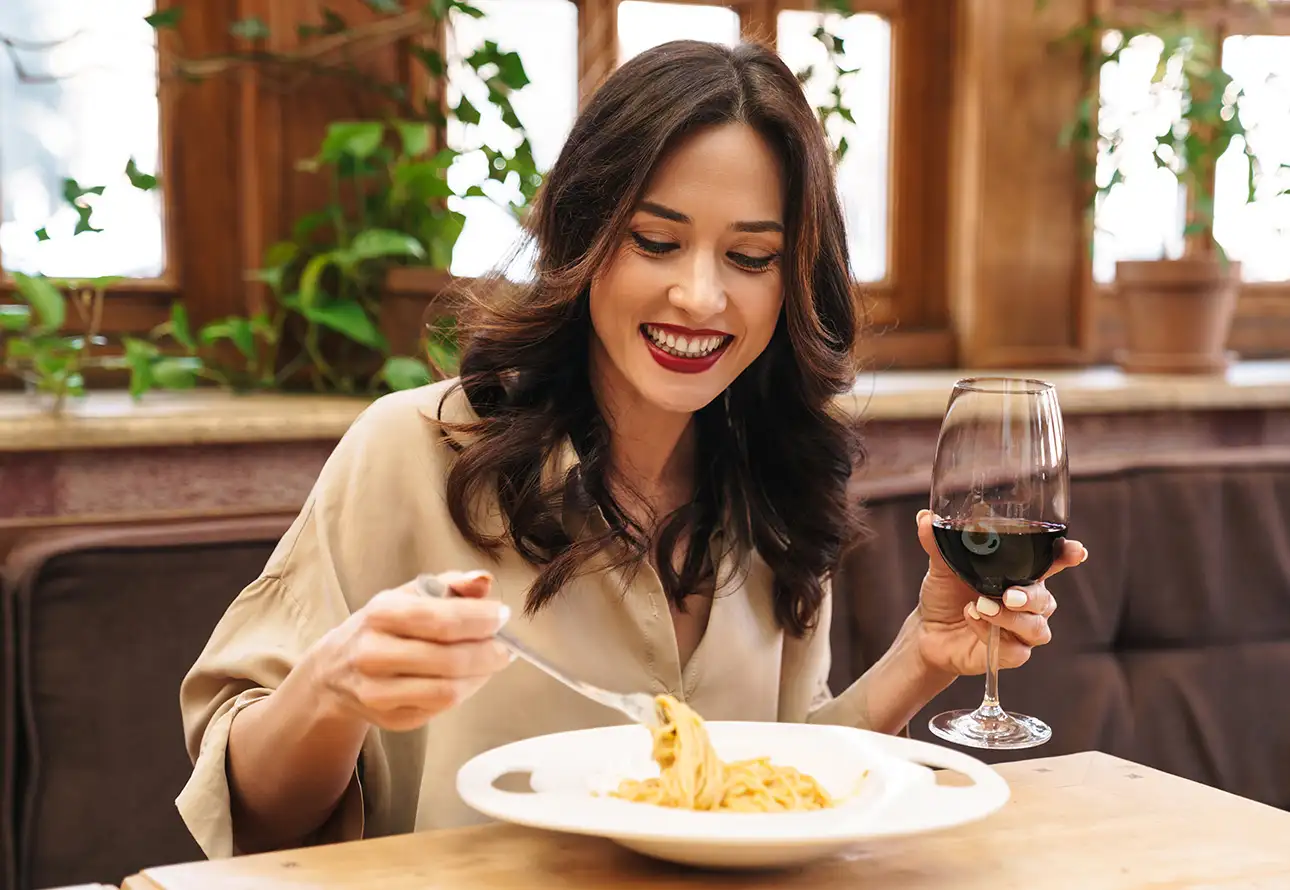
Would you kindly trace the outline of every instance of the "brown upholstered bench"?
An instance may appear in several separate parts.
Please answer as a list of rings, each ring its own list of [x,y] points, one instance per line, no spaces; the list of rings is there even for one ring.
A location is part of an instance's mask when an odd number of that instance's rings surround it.
[[[32,888],[91,882],[118,882],[144,867],[202,858],[172,803],[192,769],[184,748],[178,704],[178,686],[231,599],[260,572],[291,517],[265,517],[157,523],[144,526],[51,533],[24,542],[11,553],[6,569],[5,611],[13,645],[5,646],[13,661],[8,675],[16,706],[4,718],[5,739],[17,742],[12,777],[5,804],[10,861],[7,887]]]
[[[1290,573],[1290,448],[1257,448],[1124,459],[1079,470],[1072,477],[1071,535],[1090,547],[1090,562],[1049,582],[1060,603],[1053,620],[1055,639],[1022,667],[1001,675],[1002,705],[1046,719],[1054,729],[1054,740],[1040,750],[982,755],[989,762],[1098,749],[1283,808],[1290,808]],[[863,485],[872,537],[851,552],[835,582],[832,685],[839,689],[868,667],[888,645],[915,602],[926,560],[913,533],[915,512],[927,506],[929,479],[925,476]],[[913,737],[932,740],[926,720],[941,709],[979,705],[983,687],[979,678],[958,680],[911,724]]]

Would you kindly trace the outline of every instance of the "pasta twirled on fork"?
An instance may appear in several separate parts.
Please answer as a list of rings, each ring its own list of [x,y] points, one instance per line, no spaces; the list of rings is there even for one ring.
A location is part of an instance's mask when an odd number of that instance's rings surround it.
[[[791,767],[772,764],[767,757],[725,763],[718,757],[700,717],[694,710],[667,694],[656,697],[663,724],[653,730],[653,757],[660,767],[660,777],[643,780],[624,780],[612,795],[625,800],[675,808],[705,811],[776,812],[815,810],[833,807],[833,800],[814,778]]]

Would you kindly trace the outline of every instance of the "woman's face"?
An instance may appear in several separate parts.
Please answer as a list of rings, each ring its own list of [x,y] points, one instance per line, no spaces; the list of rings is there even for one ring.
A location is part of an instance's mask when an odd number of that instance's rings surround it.
[[[693,413],[717,398],[770,342],[784,300],[780,256],[783,246],[783,182],[778,160],[770,146],[752,129],[742,124],[729,124],[701,131],[682,143],[658,165],[630,221],[625,239],[590,287],[590,310],[595,339],[592,345],[597,383],[669,412]]]

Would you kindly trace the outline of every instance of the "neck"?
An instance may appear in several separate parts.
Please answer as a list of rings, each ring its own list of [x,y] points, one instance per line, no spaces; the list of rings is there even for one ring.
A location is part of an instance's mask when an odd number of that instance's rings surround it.
[[[694,454],[694,426],[692,413],[668,411],[650,403],[609,375],[593,373],[595,395],[610,431],[611,467],[612,478],[644,499],[652,509],[667,512],[674,509],[691,496]]]

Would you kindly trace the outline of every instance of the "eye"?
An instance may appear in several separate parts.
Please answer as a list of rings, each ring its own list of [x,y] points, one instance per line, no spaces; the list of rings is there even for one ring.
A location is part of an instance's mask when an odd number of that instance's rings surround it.
[[[637,232],[632,232],[631,237],[639,248],[648,253],[658,255],[665,254],[678,249],[679,245],[675,243],[658,241],[647,238]]]
[[[772,254],[762,257],[757,257],[735,252],[730,252],[726,255],[737,265],[745,270],[758,272],[767,270],[778,258],[779,254]]]

